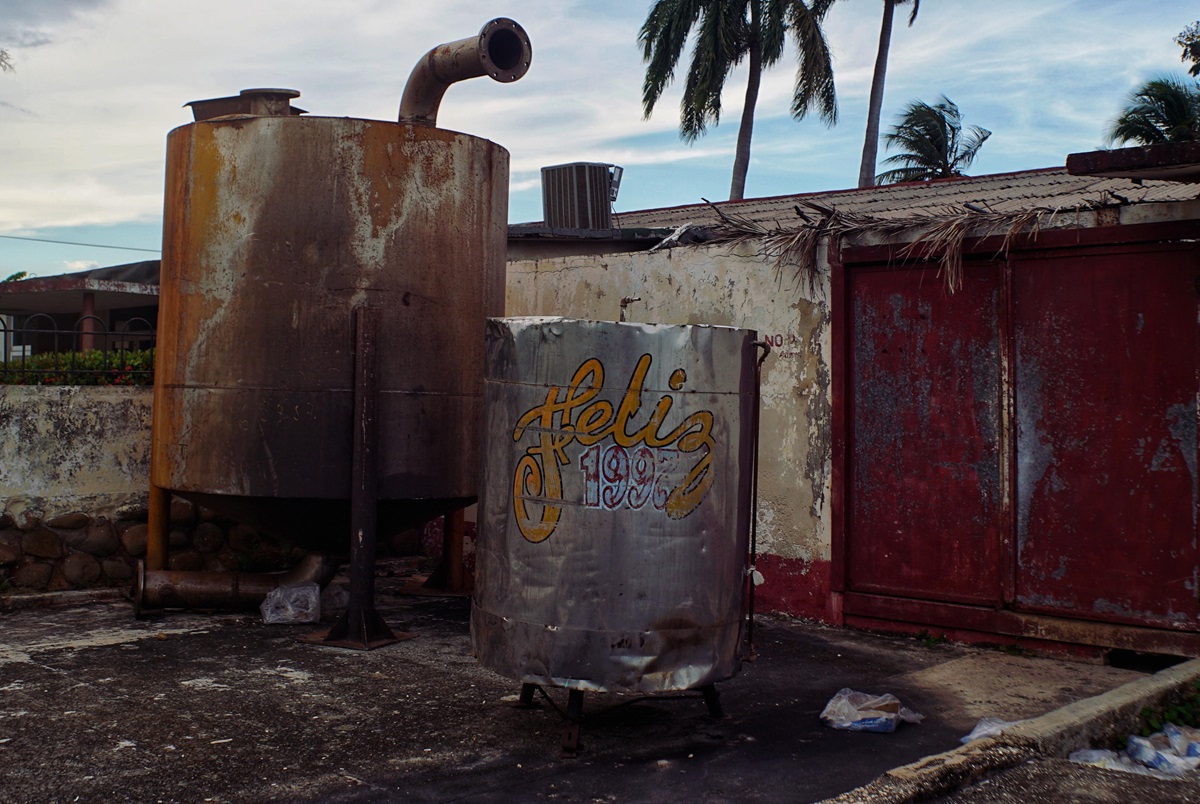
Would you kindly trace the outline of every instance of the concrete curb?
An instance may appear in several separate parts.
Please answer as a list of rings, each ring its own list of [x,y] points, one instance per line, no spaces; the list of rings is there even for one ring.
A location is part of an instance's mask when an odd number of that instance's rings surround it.
[[[1006,745],[1032,748],[1042,755],[1064,757],[1073,751],[1130,734],[1139,723],[1141,710],[1146,707],[1156,707],[1185,692],[1192,683],[1200,679],[1200,659],[1193,659],[1149,676],[1132,681],[1106,693],[1078,701],[1005,730],[998,740]]]
[[[20,594],[0,596],[0,612],[55,606],[88,605],[98,603],[116,602],[128,599],[128,589],[124,587],[40,593]]]
[[[905,804],[944,795],[993,773],[1039,757],[1064,757],[1075,750],[1109,742],[1133,732],[1139,724],[1141,711],[1147,707],[1156,707],[1182,696],[1200,677],[1200,659],[1194,659],[1149,676],[1132,681],[1106,693],[1078,701],[1043,715],[1011,726],[995,739],[983,739],[887,772],[869,784],[827,800],[828,804],[857,804],[862,801],[877,804]]]

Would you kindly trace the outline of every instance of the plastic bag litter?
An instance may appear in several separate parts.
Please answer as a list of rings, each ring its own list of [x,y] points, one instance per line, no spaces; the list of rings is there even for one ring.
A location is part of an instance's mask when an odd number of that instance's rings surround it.
[[[1152,769],[1174,776],[1181,775],[1200,766],[1200,757],[1192,757],[1180,756],[1174,749],[1168,736],[1163,732],[1158,732],[1148,737],[1130,736],[1127,743],[1126,754],[1133,759]]]
[[[1166,779],[1175,778],[1167,774],[1153,770],[1125,755],[1109,749],[1081,749],[1069,754],[1068,759],[1073,762],[1086,765]]]
[[[1181,757],[1200,757],[1200,729],[1177,725],[1172,723],[1166,723],[1163,728],[1163,733],[1169,740],[1172,750]]]
[[[1004,729],[1024,721],[1007,721],[997,718],[990,718],[986,717],[980,719],[972,730],[960,740],[963,745],[979,739],[995,737],[1002,733]]]
[[[280,624],[313,623],[319,621],[321,608],[320,603],[320,587],[317,583],[309,582],[299,584],[277,587],[267,595],[260,607],[263,620],[265,624]]]
[[[1200,730],[1168,723],[1163,730],[1146,737],[1129,735],[1124,754],[1102,749],[1087,749],[1071,753],[1068,758],[1072,761],[1111,769],[1150,775],[1159,778],[1177,778],[1200,768]]]
[[[875,695],[843,688],[829,701],[819,716],[826,725],[836,729],[885,733],[894,732],[900,721],[916,724],[924,720],[922,715],[901,705],[900,701],[892,694]]]

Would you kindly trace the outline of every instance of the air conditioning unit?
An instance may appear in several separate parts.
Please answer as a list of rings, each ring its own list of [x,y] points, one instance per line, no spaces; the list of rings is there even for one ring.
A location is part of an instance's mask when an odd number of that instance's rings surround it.
[[[606,230],[612,228],[611,206],[618,193],[622,169],[614,165],[603,163],[572,163],[542,168],[542,180],[544,224],[552,228],[593,230]]]

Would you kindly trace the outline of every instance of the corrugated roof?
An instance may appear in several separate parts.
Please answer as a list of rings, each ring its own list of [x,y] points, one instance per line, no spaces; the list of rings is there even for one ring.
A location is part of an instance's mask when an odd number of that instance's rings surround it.
[[[1067,210],[1101,204],[1169,202],[1195,199],[1198,193],[1196,185],[1162,181],[1146,181],[1139,185],[1132,180],[1070,175],[1064,167],[970,177],[962,177],[858,189],[809,193],[716,203],[722,212],[760,223],[788,228],[799,220],[795,207],[803,200],[842,211],[887,218],[962,210],[967,203],[999,213],[1030,211],[1042,208]],[[715,223],[720,219],[709,205],[702,203],[683,206],[618,213],[615,222],[621,227],[677,227],[689,222],[697,224]]]

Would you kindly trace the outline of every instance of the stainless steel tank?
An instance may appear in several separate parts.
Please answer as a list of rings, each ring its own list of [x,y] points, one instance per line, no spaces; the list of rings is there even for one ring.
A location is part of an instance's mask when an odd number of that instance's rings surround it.
[[[703,687],[737,673],[744,612],[749,523],[756,333],[734,328],[583,321],[558,318],[507,318],[488,320],[485,390],[485,450],[472,627],[474,651],[482,665],[524,683],[554,685],[574,690],[659,692]]]
[[[355,350],[352,322],[356,308],[371,306],[379,311],[378,485],[381,527],[400,527],[470,504],[479,486],[483,358],[479,333],[486,317],[503,311],[509,165],[507,150],[485,139],[434,127],[438,103],[450,82],[479,74],[514,81],[529,67],[529,44],[521,28],[509,20],[494,20],[476,36],[432,50],[412,74],[399,122],[299,115],[287,102],[298,93],[287,90],[250,90],[240,96],[194,103],[197,121],[169,133],[151,484],[315,548],[343,549],[348,545]]]

